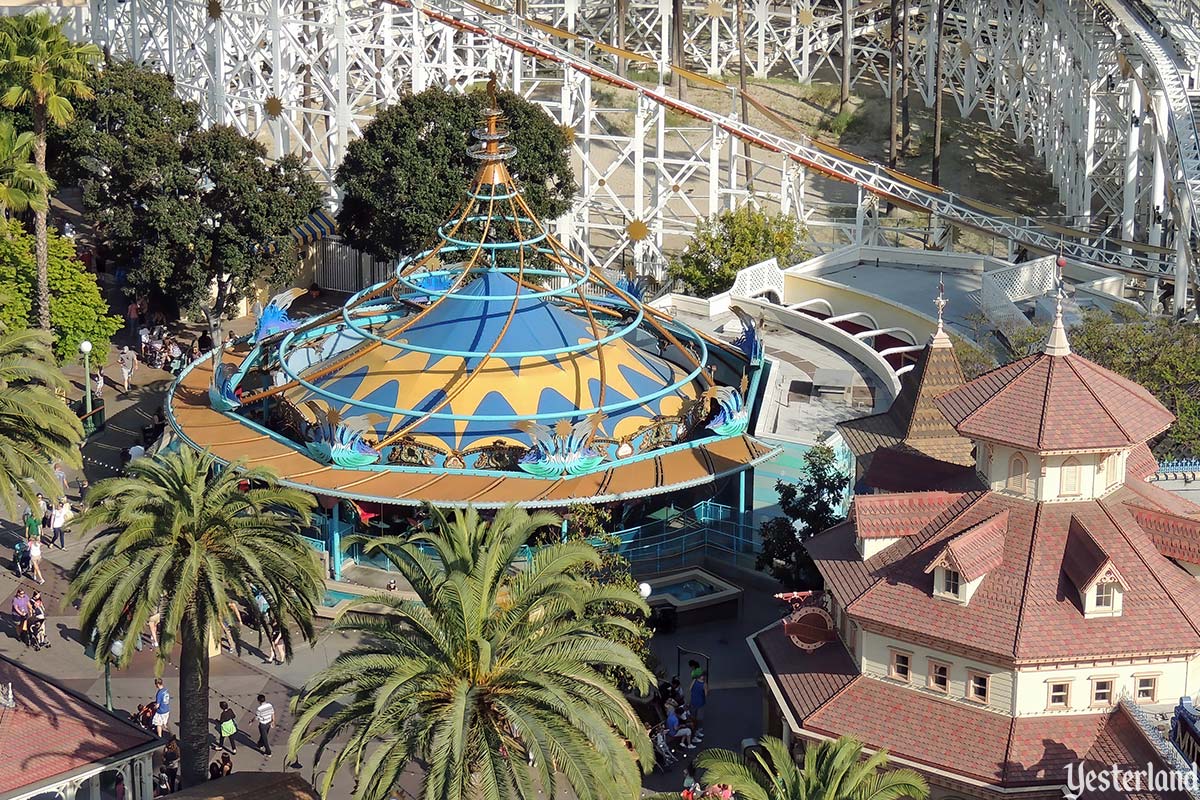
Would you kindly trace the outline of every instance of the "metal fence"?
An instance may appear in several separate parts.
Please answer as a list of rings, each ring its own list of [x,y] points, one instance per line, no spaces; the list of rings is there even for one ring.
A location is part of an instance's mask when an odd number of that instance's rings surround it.
[[[381,260],[357,250],[338,240],[330,238],[317,243],[315,254],[315,280],[322,289],[352,293],[388,279],[394,273],[396,262]]]

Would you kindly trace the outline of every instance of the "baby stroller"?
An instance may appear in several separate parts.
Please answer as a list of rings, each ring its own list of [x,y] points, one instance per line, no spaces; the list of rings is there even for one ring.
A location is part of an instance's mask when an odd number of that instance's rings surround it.
[[[16,542],[13,548],[12,566],[13,571],[17,578],[30,577],[33,575],[29,544],[23,540]]]
[[[658,724],[651,731],[650,736],[655,752],[655,769],[661,768],[664,772],[670,770],[678,761],[678,756],[674,753],[665,724]]]
[[[36,652],[43,648],[49,648],[50,644],[47,637],[45,619],[44,613],[36,613],[29,622],[28,636],[29,640]]]

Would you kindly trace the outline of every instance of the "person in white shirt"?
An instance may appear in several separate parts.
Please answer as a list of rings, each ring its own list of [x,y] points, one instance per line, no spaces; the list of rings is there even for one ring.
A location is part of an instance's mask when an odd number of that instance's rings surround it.
[[[271,757],[272,753],[268,740],[268,736],[274,722],[275,712],[273,705],[267,701],[264,694],[257,695],[258,705],[254,711],[253,715],[258,726],[259,734],[258,748],[267,758]]]
[[[65,549],[65,525],[74,514],[67,504],[65,498],[61,498],[51,512],[51,526],[52,534],[51,543],[52,548],[56,543],[61,549]]]

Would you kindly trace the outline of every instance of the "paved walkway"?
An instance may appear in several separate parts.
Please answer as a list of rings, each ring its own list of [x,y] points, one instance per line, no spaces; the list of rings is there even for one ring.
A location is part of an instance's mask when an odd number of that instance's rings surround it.
[[[212,660],[210,718],[214,727],[221,699],[227,701],[239,716],[238,753],[234,760],[236,769],[260,771],[297,770],[309,780],[322,781],[323,773],[312,774],[313,747],[301,752],[298,764],[285,765],[286,742],[293,725],[289,702],[308,678],[355,643],[344,635],[322,635],[313,647],[301,645],[292,662],[279,667],[265,664],[252,631],[247,631],[248,644],[240,657],[226,652]],[[741,620],[680,628],[671,634],[656,637],[651,646],[666,678],[676,674],[678,647],[712,656],[712,676],[706,745],[736,749],[743,739],[761,733],[762,693],[755,682],[758,674],[743,637],[778,617],[778,606],[765,592],[748,592]],[[45,550],[42,568],[48,583],[41,587],[47,602],[50,649],[36,652],[19,644],[6,613],[0,629],[0,652],[103,704],[105,697],[104,673],[85,654],[74,609],[63,603],[70,569],[85,547],[78,532],[68,538],[67,550]],[[92,483],[117,474],[121,450],[141,439],[141,431],[160,405],[171,375],[141,367],[135,380],[137,387],[127,394],[113,390],[115,367],[106,368],[109,424],[84,446],[85,476]],[[153,696],[154,656],[147,650],[135,654],[129,666],[110,675],[114,711],[130,712]],[[261,692],[277,709],[278,726],[272,735],[273,759],[258,754],[248,733],[254,729],[248,718]],[[30,580],[18,581],[9,569],[11,546],[20,532],[17,523],[0,519],[0,593],[6,605],[19,585],[30,591],[34,586]],[[649,775],[645,783],[648,790],[669,791],[681,786],[683,761],[672,770]],[[336,781],[330,795],[333,800],[350,800],[353,781],[344,775]],[[421,783],[419,767],[410,767],[401,787],[415,796]],[[178,669],[168,663],[163,674],[169,690],[177,697]],[[76,395],[82,391],[82,366],[65,369],[77,386]],[[77,497],[80,474],[71,474],[69,496]],[[171,726],[177,731],[178,717]]]

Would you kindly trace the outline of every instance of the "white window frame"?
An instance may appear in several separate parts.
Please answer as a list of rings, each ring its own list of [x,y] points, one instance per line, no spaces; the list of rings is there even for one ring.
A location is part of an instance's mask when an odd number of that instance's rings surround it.
[[[1060,496],[1073,497],[1081,495],[1081,477],[1082,469],[1079,460],[1073,456],[1065,459],[1060,468]],[[1071,475],[1071,481],[1069,486],[1067,475]]]
[[[1008,464],[1008,475],[1005,482],[1005,488],[1023,495],[1028,492],[1028,477],[1029,463],[1027,458],[1020,452],[1014,452],[1010,458]],[[1015,468],[1018,462],[1024,467],[1019,470]]]
[[[912,673],[912,652],[889,647],[889,659],[888,676],[893,680],[907,684],[911,683]],[[905,674],[901,675],[897,669],[897,665],[898,659],[903,659],[905,663],[904,668]]]
[[[988,704],[990,697],[990,674],[976,670],[967,670],[967,680],[965,686],[965,698],[970,702],[982,705]],[[975,688],[975,680],[981,678],[983,681],[983,695],[982,699],[976,695]]]
[[[1134,699],[1139,704],[1154,704],[1158,702],[1158,683],[1159,673],[1153,674],[1136,674],[1133,676],[1134,680]],[[1142,681],[1149,681],[1150,696],[1147,699],[1142,697]]]
[[[1070,707],[1071,681],[1067,680],[1051,680],[1047,682],[1047,709],[1066,709]],[[1054,698],[1055,692],[1055,687],[1062,687],[1063,699],[1061,702],[1055,702]]]
[[[1096,708],[1107,708],[1111,707],[1115,704],[1116,682],[1116,676],[1098,676],[1090,679],[1091,687],[1091,707]],[[1098,700],[1097,695],[1100,684],[1107,684],[1108,687],[1107,692],[1108,696],[1106,700]]]
[[[928,664],[926,688],[939,694],[948,695],[950,687],[952,663],[933,658],[928,658]],[[938,686],[935,680],[936,671],[934,667],[940,667],[945,669],[945,687]]]

